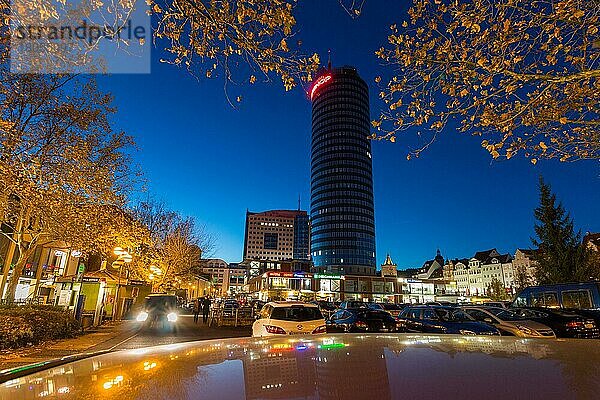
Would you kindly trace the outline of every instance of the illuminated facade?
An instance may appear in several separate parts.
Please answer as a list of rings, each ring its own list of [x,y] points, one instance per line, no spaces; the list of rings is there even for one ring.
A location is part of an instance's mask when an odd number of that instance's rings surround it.
[[[247,211],[244,253],[244,260],[261,260],[278,261],[295,259],[300,260],[309,260],[309,222],[307,212],[300,210],[272,210],[258,213]]]
[[[368,87],[352,66],[323,70],[309,92],[312,103],[311,199],[311,255],[317,272],[336,272],[344,274],[376,275],[374,207],[372,173],[371,146],[368,138],[370,127]]]

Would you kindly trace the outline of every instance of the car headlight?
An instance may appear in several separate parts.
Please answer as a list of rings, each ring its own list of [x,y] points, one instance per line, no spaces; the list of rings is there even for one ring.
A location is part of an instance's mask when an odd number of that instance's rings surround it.
[[[539,336],[539,333],[536,331],[525,326],[521,325],[517,325],[517,328],[523,333],[527,335],[534,336]]]
[[[136,319],[139,322],[144,322],[146,321],[148,317],[148,313],[144,311],[143,311],[139,313]]]
[[[168,314],[167,315],[167,320],[170,322],[176,322],[178,317],[176,313],[172,312]]]
[[[458,331],[461,333],[459,334],[466,335],[476,335],[476,333],[470,330],[462,329]]]

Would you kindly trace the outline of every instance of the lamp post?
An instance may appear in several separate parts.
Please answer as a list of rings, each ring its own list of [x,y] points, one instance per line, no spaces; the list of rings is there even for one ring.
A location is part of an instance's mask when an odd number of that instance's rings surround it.
[[[121,279],[122,269],[124,264],[132,262],[132,257],[130,253],[126,250],[120,247],[115,247],[113,251],[118,257],[116,261],[112,263],[112,267],[119,268],[118,280],[114,304],[113,309],[113,322],[118,315],[117,311],[119,307],[119,294],[121,283]]]

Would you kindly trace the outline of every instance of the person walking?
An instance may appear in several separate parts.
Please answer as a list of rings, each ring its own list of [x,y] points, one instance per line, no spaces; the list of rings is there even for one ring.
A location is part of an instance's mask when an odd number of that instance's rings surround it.
[[[206,297],[203,302],[203,323],[206,324],[207,322],[210,310],[211,301],[209,297]]]
[[[196,298],[194,301],[193,311],[194,315],[194,323],[198,323],[199,317],[200,312],[202,307],[201,300],[200,298]]]

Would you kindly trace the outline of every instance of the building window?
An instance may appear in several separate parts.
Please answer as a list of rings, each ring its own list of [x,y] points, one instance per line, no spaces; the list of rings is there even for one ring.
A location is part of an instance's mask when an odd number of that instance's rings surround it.
[[[278,233],[264,233],[264,248],[267,249],[277,249],[278,247]]]

